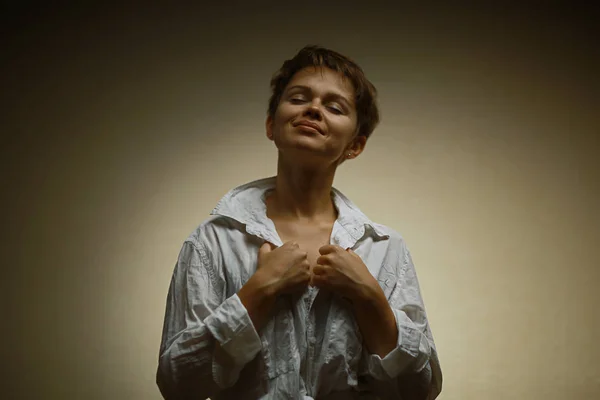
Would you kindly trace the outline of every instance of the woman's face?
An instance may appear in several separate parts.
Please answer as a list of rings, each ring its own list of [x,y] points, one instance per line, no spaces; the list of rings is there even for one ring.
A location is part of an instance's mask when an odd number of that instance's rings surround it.
[[[287,157],[304,164],[336,165],[347,156],[350,151],[354,157],[360,153],[365,143],[365,137],[356,137],[357,125],[357,117],[354,98],[354,88],[349,79],[344,79],[342,75],[328,68],[306,67],[294,75],[285,89],[273,118],[267,118],[267,136],[274,141],[279,151]]]

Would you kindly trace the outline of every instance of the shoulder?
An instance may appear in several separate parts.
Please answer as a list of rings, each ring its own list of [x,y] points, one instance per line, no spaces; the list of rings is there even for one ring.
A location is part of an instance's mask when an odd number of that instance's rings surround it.
[[[233,231],[239,231],[241,227],[239,222],[227,217],[219,215],[211,215],[199,224],[187,237],[184,242],[189,243],[198,248],[206,250],[208,248],[225,235],[229,235]]]
[[[401,272],[405,272],[406,269],[412,267],[412,257],[406,242],[402,234],[393,228],[389,227],[389,226],[377,223],[373,223],[375,228],[387,236],[386,245],[387,243],[386,254],[386,260],[396,260],[396,266]]]
[[[227,231],[234,229],[233,224],[235,222],[225,217],[215,215],[207,218],[194,228],[194,229],[183,242],[178,258],[178,263],[187,271],[195,274],[198,273],[208,274],[211,281],[216,284],[221,273],[220,268],[220,263],[215,262],[218,258],[219,250],[215,250],[223,243],[228,243]]]

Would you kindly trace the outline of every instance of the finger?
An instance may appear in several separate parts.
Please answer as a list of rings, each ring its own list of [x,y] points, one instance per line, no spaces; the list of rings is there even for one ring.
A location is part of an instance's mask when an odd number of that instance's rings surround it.
[[[312,275],[308,270],[304,271],[303,271],[297,275],[297,279],[302,283],[306,283],[310,282]]]
[[[325,244],[319,248],[319,253],[322,255],[328,254],[334,251],[334,245],[329,244]]]
[[[259,249],[259,255],[265,254],[268,253],[273,250],[274,247],[275,246],[270,243],[271,242],[265,241],[261,246]]]
[[[316,276],[324,275],[326,272],[326,267],[322,265],[318,264],[312,268],[312,271],[313,275],[318,275]]]
[[[305,258],[307,257],[303,258],[301,264],[300,262],[299,267],[309,272],[310,274],[311,265],[307,258]]]
[[[333,290],[332,286],[331,281],[327,276],[323,275],[321,276],[314,276],[312,282],[313,282],[313,286],[322,289]]]
[[[299,247],[299,244],[295,241],[291,240],[293,241],[289,241],[284,244],[284,246],[288,247],[297,248]]]
[[[319,253],[323,255],[331,253],[336,251],[339,246],[335,245],[327,244],[325,245],[320,247],[319,249]]]
[[[330,258],[326,255],[322,255],[317,258],[316,263],[320,265],[329,265],[330,263]]]

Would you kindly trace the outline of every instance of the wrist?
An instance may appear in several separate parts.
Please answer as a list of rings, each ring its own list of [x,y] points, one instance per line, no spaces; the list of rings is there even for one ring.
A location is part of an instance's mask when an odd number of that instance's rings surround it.
[[[374,278],[373,280],[365,284],[359,286],[355,292],[353,300],[353,303],[364,307],[371,306],[376,306],[381,302],[382,298],[387,304],[387,301],[383,292],[377,281]]]
[[[259,332],[269,319],[272,308],[275,302],[276,296],[273,286],[265,283],[265,280],[255,274],[242,287],[237,294],[241,302],[246,309],[256,331]]]
[[[273,300],[278,296],[279,292],[279,288],[276,281],[266,276],[259,270],[251,277],[245,286],[248,285],[252,288],[252,294],[258,298],[263,302],[267,302]]]

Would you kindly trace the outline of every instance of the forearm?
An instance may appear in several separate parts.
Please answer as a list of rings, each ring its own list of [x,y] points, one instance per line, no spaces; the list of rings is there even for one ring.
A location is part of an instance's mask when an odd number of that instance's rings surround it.
[[[237,294],[240,300],[246,309],[257,333],[263,328],[270,318],[271,314],[277,295],[277,291],[274,285],[266,284],[260,275],[254,274],[240,290]]]
[[[170,394],[168,399],[192,398],[185,394],[193,394],[195,398],[207,398],[221,389],[232,386],[237,380],[242,369],[261,350],[261,342],[243,305],[237,296],[231,296],[214,310],[203,321],[196,321],[193,325],[179,326],[180,316],[168,314],[166,332],[176,332],[175,337],[163,336],[157,380],[162,392]]]
[[[160,355],[156,378],[156,382],[164,398],[169,400],[189,398],[193,395],[197,398],[204,398],[215,395],[218,391],[218,387],[212,378],[212,350],[210,334],[205,328],[200,328],[199,333],[195,334],[193,340],[178,339],[174,345],[164,350]]]
[[[394,314],[384,294],[379,285],[375,283],[372,287],[367,288],[353,300],[354,313],[356,318],[362,335],[368,350],[372,354],[376,354],[383,358],[397,346],[398,336],[398,330]]]

